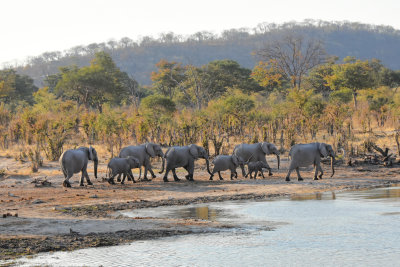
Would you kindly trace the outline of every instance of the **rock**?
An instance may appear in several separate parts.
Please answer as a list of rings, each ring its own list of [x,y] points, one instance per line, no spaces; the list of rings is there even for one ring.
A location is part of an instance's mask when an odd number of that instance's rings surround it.
[[[40,199],[37,199],[33,201],[32,204],[37,204],[46,203],[44,201]]]

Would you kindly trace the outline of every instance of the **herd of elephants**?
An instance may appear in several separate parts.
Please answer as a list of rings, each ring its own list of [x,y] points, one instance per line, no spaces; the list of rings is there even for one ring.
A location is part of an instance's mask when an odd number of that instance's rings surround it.
[[[140,169],[139,180],[141,176],[141,167],[144,166],[144,180],[147,180],[147,171],[149,171],[153,178],[156,178],[152,168],[150,159],[156,157],[162,157],[162,168],[160,174],[166,171],[163,178],[164,182],[168,182],[168,175],[171,170],[175,181],[180,181],[176,174],[176,168],[183,167],[189,173],[185,176],[188,181],[193,181],[194,167],[194,163],[196,159],[201,158],[205,159],[206,163],[207,171],[210,175],[210,180],[212,180],[215,173],[218,173],[220,181],[224,179],[221,176],[221,171],[230,170],[232,179],[237,177],[236,169],[240,166],[243,176],[246,177],[250,174],[250,178],[256,178],[258,171],[264,178],[263,168],[267,169],[269,175],[272,175],[271,169],[266,160],[265,155],[276,154],[279,169],[280,162],[280,153],[274,144],[266,142],[251,144],[240,144],[234,147],[232,155],[219,155],[212,161],[214,168],[210,172],[209,163],[209,157],[207,152],[203,147],[193,144],[186,146],[178,146],[170,147],[164,154],[160,145],[153,143],[147,143],[135,146],[128,146],[121,149],[119,156],[111,159],[107,165],[108,181],[111,184],[115,184],[114,177],[118,175],[117,181],[124,183],[126,177],[135,182],[131,169],[136,168]],[[321,179],[323,174],[321,166],[321,158],[331,156],[331,161],[332,177],[334,173],[334,165],[335,154],[331,145],[317,142],[306,144],[298,144],[291,147],[289,154],[291,158],[287,175],[285,180],[290,182],[290,175],[293,170],[296,170],[299,181],[303,180],[299,172],[299,167],[315,166],[315,171],[314,180]],[[59,161],[65,178],[62,186],[71,187],[69,180],[75,173],[81,172],[80,186],[84,186],[84,178],[86,178],[87,184],[92,185],[87,172],[88,161],[93,159],[94,165],[94,174],[97,179],[97,174],[98,158],[96,150],[92,146],[88,147],[82,147],[65,151],[61,156]],[[245,164],[248,168],[248,173],[245,172]],[[119,178],[123,175],[122,182]]]

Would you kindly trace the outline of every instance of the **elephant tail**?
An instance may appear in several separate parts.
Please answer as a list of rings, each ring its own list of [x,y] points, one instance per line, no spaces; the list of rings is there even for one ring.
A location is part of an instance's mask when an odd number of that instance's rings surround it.
[[[63,156],[65,155],[62,155],[61,157],[60,164],[61,162],[60,166],[61,164],[61,169],[65,178],[67,178],[67,172],[65,166],[65,160]]]

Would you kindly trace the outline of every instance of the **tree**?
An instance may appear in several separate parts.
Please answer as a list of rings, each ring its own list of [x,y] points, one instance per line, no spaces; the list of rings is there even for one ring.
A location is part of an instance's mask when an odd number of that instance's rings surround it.
[[[97,52],[95,57],[91,62],[90,66],[79,68],[75,66],[61,69],[61,78],[57,83],[54,91],[78,102],[78,104],[83,104],[86,108],[93,107],[97,108],[101,113],[102,109],[102,105],[107,102],[112,103],[120,103],[123,98],[128,96],[128,90],[125,85],[126,75],[123,74],[115,64],[110,56],[104,52]]]
[[[274,72],[278,72],[287,80],[291,82],[292,86],[300,88],[303,78],[308,72],[310,70],[316,66],[323,63],[326,58],[326,54],[322,42],[323,41],[310,39],[306,40],[303,36],[297,35],[290,33],[280,39],[276,39],[271,41],[262,49],[256,53],[265,61],[269,63],[275,63],[270,65]]]
[[[348,88],[352,90],[354,103],[354,108],[357,109],[357,95],[359,90],[367,88],[372,87],[374,82],[372,78],[372,69],[368,61],[364,61],[358,60],[352,57],[346,57],[343,64],[339,64],[333,65],[333,69],[332,74],[326,77],[327,83],[330,87],[336,90],[343,88]]]
[[[156,65],[159,71],[151,73],[151,79],[153,82],[153,86],[157,92],[172,99],[174,97],[176,89],[184,80],[184,68],[178,63],[173,61],[169,62],[165,60],[160,60]]]
[[[17,74],[15,70],[11,69],[4,70],[0,70],[0,101],[8,102],[8,103],[12,102],[14,103],[18,101],[25,101],[32,105],[33,101],[32,93],[38,89],[34,84],[32,78],[26,75]]]

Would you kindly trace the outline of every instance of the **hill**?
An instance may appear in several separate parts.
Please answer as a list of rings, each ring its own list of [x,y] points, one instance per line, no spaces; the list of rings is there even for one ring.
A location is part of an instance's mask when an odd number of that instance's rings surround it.
[[[199,32],[187,37],[183,37],[172,33],[161,34],[157,39],[150,37],[143,37],[140,42],[136,42],[126,37],[118,41],[109,41],[105,43],[94,43],[87,46],[77,46],[65,51],[46,52],[39,56],[30,58],[24,66],[17,67],[17,73],[32,76],[37,86],[42,86],[44,78],[48,75],[57,73],[59,67],[75,64],[79,66],[87,65],[97,51],[105,51],[111,55],[117,66],[137,80],[142,85],[150,84],[150,73],[155,70],[155,64],[162,59],[200,66],[214,60],[229,59],[236,60],[241,66],[252,69],[258,60],[251,54],[262,47],[266,41],[285,35],[288,31],[303,35],[308,38],[320,39],[324,42],[327,53],[342,58],[350,56],[365,60],[375,58],[381,60],[384,65],[392,69],[400,69],[400,54],[397,49],[400,45],[400,31],[388,26],[380,26],[350,22],[332,22],[308,20],[301,22],[290,22],[279,25],[273,24],[260,24],[254,29],[235,29],[227,30],[218,35],[207,32]]]

